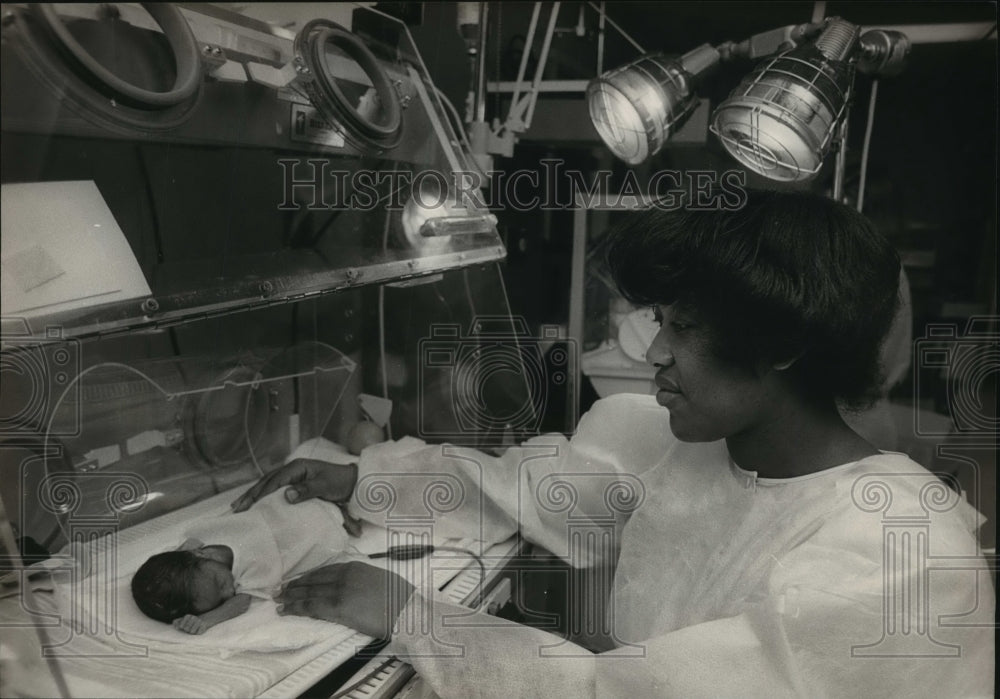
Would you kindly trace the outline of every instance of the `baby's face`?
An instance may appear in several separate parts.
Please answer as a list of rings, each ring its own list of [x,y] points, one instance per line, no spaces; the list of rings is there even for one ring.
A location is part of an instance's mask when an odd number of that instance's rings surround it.
[[[232,551],[226,546],[204,546],[192,552],[201,559],[191,583],[190,592],[195,613],[200,614],[215,608],[235,595],[235,581],[232,572]]]

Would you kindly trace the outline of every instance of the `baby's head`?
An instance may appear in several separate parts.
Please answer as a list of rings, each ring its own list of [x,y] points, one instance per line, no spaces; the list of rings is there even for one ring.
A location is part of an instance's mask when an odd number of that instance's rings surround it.
[[[131,587],[134,600],[142,612],[151,618],[167,623],[188,614],[201,614],[217,607],[235,594],[235,582],[232,572],[233,552],[228,546],[214,545],[185,550],[170,551],[154,555],[139,568],[132,580]]]

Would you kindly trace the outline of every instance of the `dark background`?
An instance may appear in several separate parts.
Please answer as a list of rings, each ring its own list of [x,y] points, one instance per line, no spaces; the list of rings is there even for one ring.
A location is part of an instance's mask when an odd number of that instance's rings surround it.
[[[894,241],[904,260],[914,296],[915,328],[943,319],[960,320],[970,315],[996,312],[996,223],[997,43],[986,31],[981,41],[914,44],[903,74],[879,81],[865,196],[865,213]],[[768,29],[811,21],[812,2],[755,3],[723,2],[607,2],[605,12],[647,50],[682,54],[703,43],[739,40]],[[572,226],[571,212],[506,212],[500,216],[508,244],[507,273],[514,309],[538,323],[565,320],[567,312],[568,258]],[[591,127],[582,95],[541,95],[534,124],[515,148],[513,158],[496,157],[495,169],[537,168],[540,158],[556,157],[581,170],[610,166],[620,174],[625,167],[611,160]],[[410,29],[435,82],[463,112],[471,75],[457,27],[455,3],[423,3],[422,19]],[[830,2],[825,16],[839,16],[861,26],[996,21],[996,5],[982,2]],[[545,72],[545,79],[591,79],[597,72],[597,12],[585,3],[563,3]],[[486,64],[489,79],[514,80],[533,3],[490,3],[491,20]],[[702,144],[669,145],[644,167],[647,171],[735,166],[709,133]],[[846,196],[856,198],[861,150],[872,80],[859,74],[849,128]],[[754,63],[737,60],[720,71],[699,93],[717,105]],[[635,59],[639,53],[611,27],[606,28],[604,70]],[[547,113],[557,100],[563,135],[542,132]],[[487,120],[505,117],[507,106],[497,94],[488,95]],[[832,154],[812,187],[827,190],[832,180]],[[543,7],[528,72],[538,54],[548,7]],[[582,8],[586,34],[582,38],[570,31],[578,22]],[[572,99],[580,108],[565,108]]]

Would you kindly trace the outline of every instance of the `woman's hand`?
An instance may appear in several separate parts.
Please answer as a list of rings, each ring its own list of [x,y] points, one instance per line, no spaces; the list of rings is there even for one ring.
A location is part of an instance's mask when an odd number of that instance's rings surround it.
[[[389,639],[395,621],[412,594],[414,587],[404,579],[390,571],[357,561],[322,566],[288,583],[276,598],[279,614],[307,616],[342,624],[374,638]]]
[[[311,459],[295,459],[295,460],[263,477],[252,487],[231,504],[233,511],[238,512],[245,511],[261,498],[284,486],[291,486],[285,493],[286,500],[293,503],[316,497],[335,503],[343,503],[349,500],[357,480],[357,464],[340,465]]]

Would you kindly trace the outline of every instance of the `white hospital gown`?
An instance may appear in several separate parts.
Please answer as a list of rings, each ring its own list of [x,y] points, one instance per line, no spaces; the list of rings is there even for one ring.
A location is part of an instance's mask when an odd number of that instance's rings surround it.
[[[431,507],[417,484],[422,473],[452,484],[463,502],[444,504],[434,522],[446,536],[478,529],[495,541],[512,533],[518,521],[524,536],[578,565],[607,561],[620,550],[608,620],[617,648],[597,655],[540,631],[469,612],[436,599],[431,592],[415,593],[400,619],[392,646],[442,697],[583,696],[610,697],[992,697],[994,592],[972,532],[979,515],[923,468],[901,454],[884,454],[801,478],[777,480],[760,479],[732,464],[724,443],[679,443],[669,431],[667,413],[649,396],[616,395],[598,402],[581,421],[573,440],[544,435],[495,459],[471,450],[427,446],[415,439],[368,448],[361,456],[353,512],[374,522],[391,525],[395,516]],[[614,547],[600,547],[585,561],[571,543],[574,536],[600,542],[607,531],[615,532]],[[621,513],[623,492],[642,501],[631,517]],[[395,484],[390,506],[377,493],[378,482]]]

